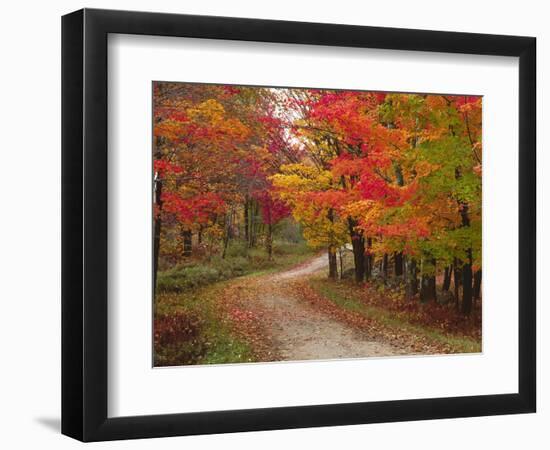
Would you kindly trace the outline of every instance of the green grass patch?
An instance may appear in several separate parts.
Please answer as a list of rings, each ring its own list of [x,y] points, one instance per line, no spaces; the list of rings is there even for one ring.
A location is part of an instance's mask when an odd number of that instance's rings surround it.
[[[250,345],[232,331],[231,318],[225,315],[219,302],[223,300],[223,290],[230,279],[241,276],[257,276],[266,273],[280,271],[301,263],[313,256],[315,252],[302,243],[278,243],[274,244],[274,257],[270,261],[264,249],[249,249],[237,243],[229,247],[225,260],[218,256],[202,262],[197,261],[159,273],[154,309],[155,323],[155,337],[154,356],[155,366],[163,366],[254,362],[256,357]]]
[[[254,361],[254,354],[249,345],[233,334],[230,324],[221,312],[217,304],[220,297],[220,289],[224,286],[219,285],[210,287],[198,289],[181,294],[177,293],[157,293],[155,304],[155,366],[234,363]],[[163,322],[174,317],[184,317],[184,323],[192,323],[196,328],[186,335],[176,335],[174,339],[157,337],[157,333],[170,334],[170,330],[162,326]]]
[[[157,286],[157,293],[170,292],[184,292],[218,282],[245,275],[273,272],[298,264],[306,260],[314,254],[313,250],[307,247],[306,243],[290,243],[282,241],[274,243],[272,260],[263,248],[256,248],[248,249],[244,243],[236,242],[230,245],[224,259],[219,255],[201,261],[193,260],[189,262],[158,273]]]
[[[323,279],[312,279],[310,282],[311,287],[321,295],[343,309],[362,315],[367,318],[371,319],[388,327],[398,329],[418,336],[422,336],[439,343],[447,345],[456,353],[477,353],[481,352],[481,343],[470,337],[445,333],[439,330],[422,325],[412,323],[406,318],[406,313],[400,314],[390,311],[378,306],[369,305],[363,301],[342,283],[338,282],[333,282]]]

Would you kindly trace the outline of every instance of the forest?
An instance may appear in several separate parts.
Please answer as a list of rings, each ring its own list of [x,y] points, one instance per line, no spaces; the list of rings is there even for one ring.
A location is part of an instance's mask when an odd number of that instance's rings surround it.
[[[153,82],[153,210],[154,364],[158,366],[424,354],[481,352],[482,100],[480,96],[263,87],[167,82]]]

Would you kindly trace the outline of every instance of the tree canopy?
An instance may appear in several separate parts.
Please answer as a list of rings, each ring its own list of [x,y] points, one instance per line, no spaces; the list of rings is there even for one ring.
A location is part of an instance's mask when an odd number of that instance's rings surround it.
[[[154,159],[155,271],[158,266],[161,239],[176,236],[182,247],[162,245],[166,254],[190,256],[193,250],[192,236],[198,237],[198,244],[223,253],[230,239],[239,238],[254,246],[260,236],[271,256],[273,227],[289,215],[299,223],[304,237],[310,246],[328,250],[330,276],[337,277],[336,251],[346,245],[353,249],[356,282],[369,280],[378,260],[386,273],[391,259],[396,275],[403,278],[409,294],[427,300],[435,297],[435,276],[445,267],[445,277],[453,270],[463,286],[462,312],[469,314],[474,294],[472,284],[476,273],[481,273],[482,125],[482,97],[462,95],[388,93],[318,89],[270,88],[155,82],[154,87]]]

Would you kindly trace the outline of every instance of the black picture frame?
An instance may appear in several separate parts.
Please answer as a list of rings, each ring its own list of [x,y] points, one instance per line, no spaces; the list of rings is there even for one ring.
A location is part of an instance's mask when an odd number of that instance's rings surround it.
[[[431,31],[234,18],[84,9],[62,17],[62,433],[83,441],[91,441],[326,426],[535,412],[536,404],[536,48],[536,38],[510,36]],[[512,56],[519,57],[519,293],[519,384],[517,393],[460,397],[304,406],[107,418],[108,385],[107,376],[107,110],[107,38],[109,33],[200,38],[453,53]]]

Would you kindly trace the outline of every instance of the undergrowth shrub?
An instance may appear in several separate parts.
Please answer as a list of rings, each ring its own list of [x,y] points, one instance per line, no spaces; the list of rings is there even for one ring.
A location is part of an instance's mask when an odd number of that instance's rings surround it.
[[[312,253],[311,249],[306,246],[283,241],[274,243],[273,258],[270,260],[264,248],[260,247],[248,248],[245,242],[234,242],[229,245],[224,259],[220,255],[216,255],[202,261],[194,260],[177,265],[170,269],[158,273],[157,292],[172,292],[176,293],[185,291],[254,272],[276,268],[281,265]]]
[[[198,316],[188,312],[175,312],[169,315],[156,316],[154,320],[154,354],[155,366],[182,365],[196,363],[204,352],[204,343],[201,338],[201,330],[204,324]]]

